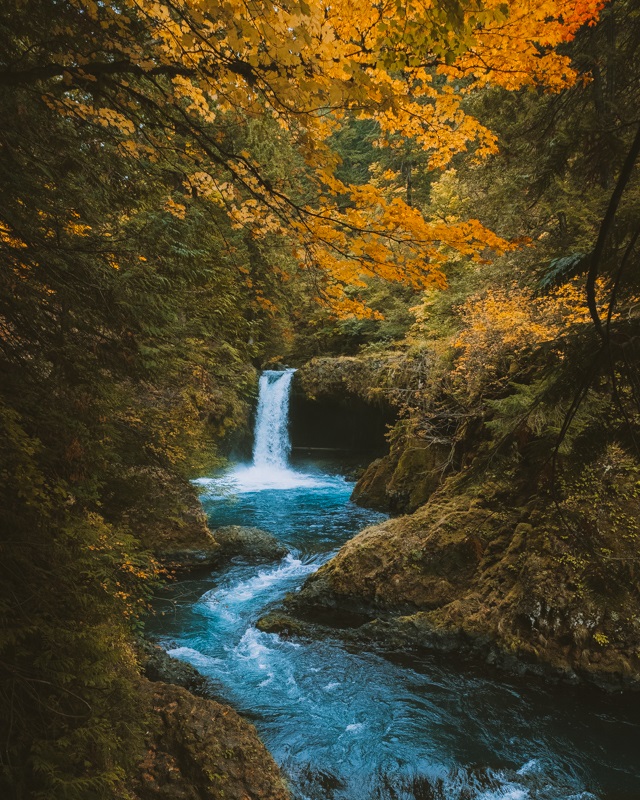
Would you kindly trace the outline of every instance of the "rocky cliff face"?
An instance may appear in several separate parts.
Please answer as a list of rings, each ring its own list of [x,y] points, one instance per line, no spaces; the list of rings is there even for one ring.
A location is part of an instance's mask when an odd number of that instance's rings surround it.
[[[352,495],[352,500],[362,506],[397,513],[409,513],[414,511],[426,502],[441,483],[448,469],[451,458],[451,451],[449,447],[428,442],[415,438],[409,438],[391,449],[390,453],[372,462],[358,481]]]
[[[466,653],[514,672],[552,675],[573,682],[587,681],[609,689],[640,688],[640,556],[637,537],[621,526],[621,518],[637,519],[640,509],[635,470],[622,460],[606,459],[591,468],[595,485],[605,486],[590,499],[594,528],[571,529],[560,518],[551,498],[522,483],[487,474],[473,483],[460,476],[451,479],[414,513],[367,529],[345,545],[336,557],[309,579],[299,594],[290,596],[287,606],[288,617],[280,615],[268,629],[300,630],[300,620],[324,620],[342,612],[366,614],[367,621],[349,634],[378,641],[398,649],[417,647]]]
[[[292,432],[296,441],[328,442],[379,455],[367,468],[355,487],[352,499],[363,506],[396,513],[412,512],[428,500],[450,470],[454,455],[451,446],[427,441],[411,434],[398,415],[408,395],[420,390],[427,368],[423,355],[390,351],[353,357],[315,358],[298,370],[294,383]],[[386,441],[392,428],[391,445]],[[313,427],[313,435],[308,432],[308,427]]]
[[[304,449],[334,449],[371,454],[384,454],[388,448],[385,438],[387,426],[395,420],[395,412],[386,396],[384,386],[380,385],[380,359],[356,357],[315,358],[297,370],[293,381],[290,411],[290,431],[293,447]]]

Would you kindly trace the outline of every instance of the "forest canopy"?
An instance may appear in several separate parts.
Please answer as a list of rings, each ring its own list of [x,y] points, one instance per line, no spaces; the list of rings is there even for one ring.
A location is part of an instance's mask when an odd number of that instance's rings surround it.
[[[362,304],[346,297],[342,288],[372,275],[417,286],[445,285],[441,267],[451,252],[479,259],[514,246],[474,218],[450,215],[444,220],[423,214],[388,184],[389,170],[360,184],[342,180],[335,174],[341,160],[330,139],[351,119],[374,121],[376,149],[412,147],[425,154],[430,169],[446,167],[457,154],[465,153],[476,162],[497,151],[496,135],[465,108],[465,99],[488,84],[513,90],[529,86],[556,92],[573,84],[579,78],[567,55],[557,52],[585,24],[594,24],[602,0],[516,3],[392,2],[287,3],[163,2],[76,2],[18,4],[5,23],[16,34],[9,39],[0,84],[26,92],[29,98],[114,144],[120,157],[156,165],[172,178],[162,204],[178,217],[186,213],[189,197],[204,197],[228,214],[233,228],[248,230],[254,237],[287,236],[295,260],[319,271],[318,295],[346,313],[363,312]],[[237,133],[253,122],[269,129],[269,138],[295,153],[295,171],[278,172],[258,144]]]

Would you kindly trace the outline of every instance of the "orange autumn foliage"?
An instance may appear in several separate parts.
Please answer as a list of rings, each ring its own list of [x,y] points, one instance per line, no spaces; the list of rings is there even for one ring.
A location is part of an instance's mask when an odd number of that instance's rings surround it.
[[[458,350],[454,378],[472,394],[484,387],[492,390],[513,378],[513,372],[526,360],[522,357],[546,344],[561,359],[563,338],[592,323],[584,292],[584,281],[576,278],[542,297],[536,297],[532,290],[520,288],[515,284],[507,289],[489,290],[481,296],[470,297],[460,308],[459,312],[464,326],[455,339],[454,345]],[[606,281],[602,279],[598,282],[599,296],[606,296]],[[598,309],[606,317],[606,302]],[[621,312],[613,312],[612,320],[618,319]]]
[[[104,0],[73,0],[74,19],[61,18],[52,32],[52,42],[68,43],[75,21],[85,28],[81,43],[59,51],[45,70],[47,102],[65,113],[119,135],[124,155],[169,161],[183,172],[185,196],[195,192],[226,209],[235,226],[249,229],[253,236],[288,236],[300,262],[322,268],[325,275],[325,296],[351,314],[358,309],[344,297],[343,287],[372,274],[422,287],[443,285],[442,264],[450,251],[478,260],[514,247],[473,219],[442,222],[427,219],[399,197],[372,183],[363,186],[345,185],[335,177],[338,158],[327,141],[349,116],[373,120],[379,127],[378,147],[410,141],[429,156],[430,168],[445,168],[456,154],[468,152],[477,160],[497,151],[496,136],[461,106],[466,95],[489,84],[512,90],[535,84],[555,92],[576,82],[577,73],[556,47],[572,38],[581,25],[594,23],[604,0],[516,0],[508,2],[468,0],[460,4],[422,0],[339,0],[328,5],[317,0],[290,0],[277,4],[256,0]],[[299,152],[313,199],[297,200],[284,177],[279,183],[268,177],[257,153],[222,146],[218,127],[268,117]],[[141,107],[164,126],[164,136],[143,121]],[[177,198],[166,201],[168,210],[180,217],[184,204]],[[91,85],[108,78],[109,91],[91,96]],[[184,146],[175,139],[179,129],[189,142]],[[8,77],[18,83],[20,75],[14,72]]]

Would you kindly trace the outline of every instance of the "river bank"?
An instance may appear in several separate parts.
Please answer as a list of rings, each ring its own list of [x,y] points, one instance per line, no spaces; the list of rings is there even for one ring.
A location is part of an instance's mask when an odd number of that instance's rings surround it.
[[[387,657],[347,630],[322,628],[322,638],[290,636],[260,630],[259,620],[280,607],[287,593],[296,592],[308,578],[313,586],[336,560],[331,558],[361,529],[390,531],[405,517],[385,521],[385,514],[357,506],[348,500],[353,488],[330,463],[288,462],[288,442],[283,434],[277,469],[268,470],[269,482],[259,464],[232,467],[226,474],[199,481],[202,502],[212,527],[240,524],[269,531],[289,552],[283,559],[257,564],[238,557],[213,574],[206,571],[183,576],[157,604],[158,613],[148,630],[171,656],[195,666],[214,686],[219,697],[250,718],[286,777],[296,800],[369,800],[424,800],[486,800],[513,798],[604,800],[614,796],[632,798],[640,794],[640,779],[632,743],[640,734],[640,721],[633,709],[615,707],[595,698],[589,703],[542,686],[467,669],[452,657],[417,659],[403,655]],[[339,616],[329,613],[332,623],[353,625],[354,599],[343,602]],[[390,550],[401,556],[400,539],[388,537]],[[353,577],[354,598],[359,590],[358,578]]]

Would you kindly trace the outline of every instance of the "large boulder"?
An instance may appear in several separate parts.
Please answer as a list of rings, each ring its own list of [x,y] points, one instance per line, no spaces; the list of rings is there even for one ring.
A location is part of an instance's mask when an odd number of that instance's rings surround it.
[[[336,556],[309,579],[299,593],[288,596],[282,618],[269,618],[263,625],[271,630],[287,627],[295,633],[294,620],[327,625],[333,615],[340,625],[345,613],[367,615],[364,625],[356,619],[349,635],[376,640],[393,648],[422,648],[462,652],[513,672],[552,676],[572,682],[585,682],[609,689],[640,689],[640,559],[635,522],[640,515],[637,470],[622,459],[605,459],[588,467],[593,484],[580,483],[585,497],[571,497],[574,529],[568,528],[550,496],[523,482],[487,473],[474,481],[451,477],[417,512],[368,528],[345,545]]]
[[[197,568],[221,568],[235,557],[250,562],[265,562],[278,560],[285,556],[288,550],[274,535],[257,528],[231,525],[212,530],[207,529],[207,537],[199,542],[197,546],[165,551],[159,554],[164,565],[175,571],[190,570]]]
[[[444,445],[427,442],[411,436],[408,440],[402,440],[387,455],[372,462],[358,481],[354,489],[351,499],[362,506],[379,510],[400,513],[411,513],[425,503],[441,484],[452,460],[451,447]]]

